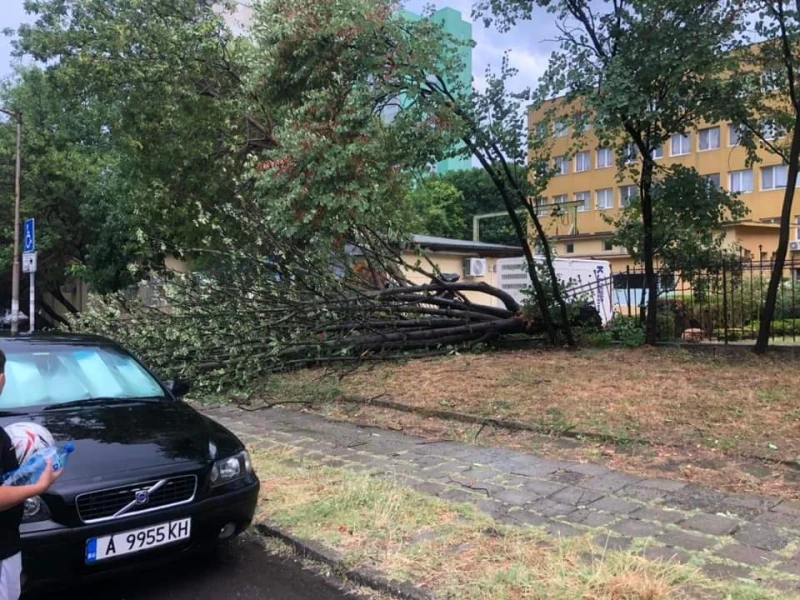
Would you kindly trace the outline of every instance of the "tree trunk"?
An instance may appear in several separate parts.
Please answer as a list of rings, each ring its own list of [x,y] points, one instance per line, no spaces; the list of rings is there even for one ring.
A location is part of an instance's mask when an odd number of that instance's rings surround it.
[[[778,292],[782,282],[785,259],[789,244],[793,200],[798,176],[798,159],[800,159],[800,113],[795,119],[789,158],[787,181],[782,207],[777,252],[770,279],[764,307],[761,315],[759,331],[754,350],[755,354],[764,354],[768,349],[772,323],[774,316]]]
[[[639,191],[642,213],[643,235],[643,250],[642,255],[645,273],[645,284],[647,292],[647,302],[645,324],[645,344],[650,345],[655,345],[657,338],[657,320],[658,281],[654,267],[653,232],[653,212],[652,191],[654,164],[653,159],[649,152],[649,148],[643,144],[636,144],[642,152],[642,169],[639,186]]]

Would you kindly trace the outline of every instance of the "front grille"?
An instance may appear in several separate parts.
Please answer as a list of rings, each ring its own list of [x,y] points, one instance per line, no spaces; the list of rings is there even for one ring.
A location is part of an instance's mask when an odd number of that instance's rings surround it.
[[[99,491],[81,494],[75,499],[79,518],[85,523],[89,523],[116,518],[121,518],[189,502],[193,499],[196,491],[197,479],[196,475],[184,475],[161,480],[156,479],[135,484]],[[137,495],[150,490],[162,481],[159,487],[147,495],[147,501],[139,504],[135,503]],[[129,507],[123,514],[117,514],[126,507]]]

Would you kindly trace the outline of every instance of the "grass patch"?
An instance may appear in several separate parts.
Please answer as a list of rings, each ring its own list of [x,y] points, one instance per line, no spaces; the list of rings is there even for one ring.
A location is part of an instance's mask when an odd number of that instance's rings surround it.
[[[691,448],[698,445],[721,448],[727,452],[792,460],[800,455],[800,430],[797,426],[796,376],[784,359],[773,357],[738,357],[729,361],[670,349],[613,349],[585,349],[577,352],[527,351],[477,355],[465,355],[399,364],[380,364],[351,374],[335,384],[341,392],[366,397],[386,396],[416,407],[448,409],[484,417],[510,419],[543,426],[556,432],[566,429],[610,435],[624,440],[636,436],[658,444]],[[292,381],[320,381],[320,371],[307,371],[285,377]],[[726,440],[716,446],[713,440]]]
[[[633,552],[607,552],[593,543],[590,536],[555,540],[539,529],[501,526],[469,505],[444,502],[403,487],[391,481],[339,468],[328,468],[295,456],[288,450],[254,451],[254,463],[262,483],[260,515],[304,538],[321,542],[341,552],[350,566],[372,566],[392,578],[406,579],[427,588],[443,599],[486,600],[552,599],[557,600],[652,600],[712,598],[736,600],[779,600],[784,597],[751,584],[712,581],[691,567],[672,563],[652,562]]]

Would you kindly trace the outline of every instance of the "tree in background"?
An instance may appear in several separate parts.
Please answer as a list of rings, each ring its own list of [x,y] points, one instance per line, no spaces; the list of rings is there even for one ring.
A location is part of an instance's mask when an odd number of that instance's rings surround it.
[[[572,110],[573,138],[579,143],[586,121],[592,126],[601,143],[617,150],[620,177],[631,177],[637,184],[641,204],[642,236],[641,256],[644,266],[648,296],[646,320],[646,342],[656,342],[657,276],[654,265],[654,232],[653,191],[658,167],[653,157],[654,150],[666,146],[673,134],[684,133],[706,118],[713,121],[724,109],[724,98],[714,93],[723,74],[734,62],[729,50],[736,46],[735,36],[742,26],[740,2],[729,0],[711,2],[707,0],[632,0],[625,2],[593,2],[589,0],[479,0],[474,11],[488,23],[495,22],[502,32],[518,23],[531,20],[538,11],[552,13],[558,21],[560,48],[551,55],[549,68],[542,79],[536,103],[539,107],[551,106],[548,117],[551,121],[560,116],[556,105],[548,104],[551,98],[564,97],[562,106]],[[627,149],[631,143],[636,147],[639,160],[630,165]]]
[[[482,168],[452,171],[442,174],[441,179],[457,188],[463,196],[463,211],[465,218],[464,226],[457,236],[462,239],[472,239],[473,233],[472,218],[477,215],[505,212],[505,207],[495,185],[486,170]],[[481,220],[480,225],[480,241],[501,244],[518,245],[519,241],[507,216]],[[515,172],[523,170],[516,165],[511,165]]]
[[[692,168],[676,165],[659,172],[652,189],[653,211],[653,254],[659,261],[660,271],[668,275],[678,274],[691,283],[699,274],[721,272],[722,268],[734,269],[740,258],[736,250],[725,246],[724,224],[744,219],[748,211],[740,195],[728,193]],[[642,205],[637,197],[616,218],[608,219],[615,230],[613,243],[624,247],[637,263],[643,260],[644,235],[641,215]]]
[[[783,280],[785,263],[793,224],[793,202],[798,181],[798,164],[800,160],[800,48],[797,41],[800,34],[800,2],[764,0],[751,0],[743,4],[754,21],[748,36],[742,39],[742,46],[737,53],[738,62],[732,76],[721,88],[720,94],[729,101],[729,119],[738,126],[741,144],[747,149],[749,166],[762,161],[766,153],[780,158],[786,173],[775,182],[775,188],[784,188],[780,219],[779,240],[760,320],[755,352],[764,353],[768,347],[780,287]],[[750,40],[758,43],[744,47]]]
[[[420,234],[459,239],[464,239],[464,232],[466,228],[464,196],[459,189],[444,179],[432,177],[424,179],[412,188],[409,194],[410,206],[416,221],[413,232]]]

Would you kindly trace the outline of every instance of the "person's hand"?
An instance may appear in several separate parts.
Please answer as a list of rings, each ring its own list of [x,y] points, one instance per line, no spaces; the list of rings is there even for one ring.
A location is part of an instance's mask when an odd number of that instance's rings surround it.
[[[37,495],[41,494],[47,491],[62,474],[62,470],[56,471],[53,468],[53,460],[48,458],[45,469],[35,486],[37,489]]]

